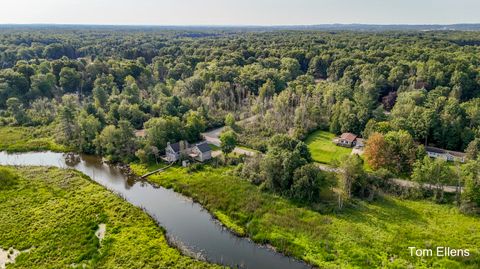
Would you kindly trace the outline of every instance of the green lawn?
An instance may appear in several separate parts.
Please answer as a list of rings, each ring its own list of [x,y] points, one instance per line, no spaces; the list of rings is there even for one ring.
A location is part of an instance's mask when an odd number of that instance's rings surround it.
[[[258,153],[260,153],[260,151],[250,148],[249,148],[245,146],[237,145],[237,147],[242,149]],[[210,149],[213,151],[221,150],[221,147],[217,146],[213,144],[209,144]]]
[[[261,153],[260,151],[252,148],[250,148],[246,146],[241,145],[237,145],[237,148],[243,149],[249,151],[256,153]]]
[[[214,151],[221,150],[221,148],[213,144],[209,144],[211,143],[208,144],[211,150]]]
[[[331,164],[333,160],[339,160],[342,156],[349,155],[353,151],[349,148],[339,147],[332,143],[332,139],[336,136],[334,134],[324,131],[316,131],[309,135],[305,141],[311,153],[312,157],[314,161],[327,164]]]
[[[207,165],[203,171],[188,173],[186,169],[175,167],[169,169],[165,172],[151,176],[149,180],[174,189],[198,201],[210,211],[215,213],[223,223],[235,230],[244,232],[257,242],[269,243],[280,251],[302,259],[321,268],[478,268],[480,261],[479,253],[480,239],[480,218],[462,215],[455,206],[440,205],[425,201],[409,201],[388,197],[381,201],[370,203],[358,201],[354,208],[348,209],[339,214],[323,214],[308,208],[299,207],[288,200],[262,191],[257,187],[244,180],[231,175],[231,168],[212,168]],[[422,248],[444,246],[455,248],[468,248],[472,254],[470,258],[445,258],[431,257],[422,259],[410,256],[408,246]]]
[[[64,152],[69,150],[66,147],[58,144],[54,141],[55,132],[52,127],[48,126],[43,127],[0,127],[0,151],[19,152],[52,150],[50,151]]]
[[[0,248],[7,249],[11,247],[20,250],[30,249],[29,253],[23,253],[18,256],[15,264],[8,264],[6,268],[167,268],[219,268],[219,267],[184,256],[176,249],[169,246],[162,230],[149,216],[140,209],[131,205],[94,182],[74,171],[49,168],[0,168]],[[101,244],[95,234],[98,224],[106,224],[106,235]],[[20,177],[13,179],[6,173],[6,169]]]

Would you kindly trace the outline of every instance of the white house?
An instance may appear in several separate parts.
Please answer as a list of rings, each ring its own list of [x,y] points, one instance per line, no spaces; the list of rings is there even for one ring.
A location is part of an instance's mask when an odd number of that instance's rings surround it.
[[[443,159],[447,161],[455,161],[459,162],[464,163],[466,159],[466,154],[462,152],[451,151],[438,148],[434,147],[427,146],[425,149],[426,151],[428,156],[432,158],[438,158]]]
[[[180,141],[174,144],[168,143],[165,149],[166,157],[165,155],[165,160],[169,162],[175,162],[182,158],[182,156],[189,157],[197,161],[203,162],[208,160],[212,158],[211,151],[210,147],[207,142],[199,143],[191,146],[185,141]]]
[[[166,156],[166,160],[169,162],[174,162],[179,160],[182,154],[186,154],[188,152],[186,152],[188,148],[188,142],[184,141],[179,141],[179,142],[172,144],[168,141],[167,146],[165,149]]]
[[[207,142],[204,142],[197,144],[190,149],[190,154],[189,156],[198,161],[203,162],[208,160],[212,158],[211,151],[210,147]]]

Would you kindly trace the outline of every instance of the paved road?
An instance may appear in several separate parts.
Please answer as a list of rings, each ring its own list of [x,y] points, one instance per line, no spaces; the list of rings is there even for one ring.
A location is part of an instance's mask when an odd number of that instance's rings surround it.
[[[419,185],[419,183],[407,180],[395,178],[390,180],[394,181],[397,185],[398,185],[406,187],[418,187]],[[445,193],[455,193],[456,191],[456,186],[444,186],[443,188]],[[434,185],[428,184],[424,184],[422,185],[426,188],[430,188],[434,189],[435,187]],[[463,191],[463,188],[460,190]]]
[[[225,126],[219,128],[211,130],[202,134],[206,141],[216,146],[220,147],[221,143],[219,138],[220,134],[224,131],[225,127]],[[238,154],[250,156],[254,156],[256,153],[255,151],[236,147],[233,152],[237,153]],[[250,117],[237,122],[238,124],[251,122],[257,119],[257,115]]]
[[[209,143],[214,145],[220,147],[221,143],[219,139],[219,135],[222,133],[225,128],[226,127],[222,127],[203,133],[202,134],[206,141],[210,142]]]
[[[391,178],[390,181],[397,185],[410,188],[417,187],[419,187],[419,183],[407,180],[396,178]],[[339,173],[343,171],[341,169],[332,167],[324,164],[316,163],[319,168],[324,171],[336,173]],[[456,191],[456,186],[444,186],[444,192],[449,193],[455,193]],[[422,185],[426,188],[435,188],[433,185],[429,184]]]

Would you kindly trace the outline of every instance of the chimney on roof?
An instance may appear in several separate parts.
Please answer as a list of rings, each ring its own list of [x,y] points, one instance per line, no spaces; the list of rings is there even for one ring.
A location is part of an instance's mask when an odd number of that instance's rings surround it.
[[[186,141],[182,140],[179,142],[180,150],[180,152],[184,152],[187,148],[188,147]]]

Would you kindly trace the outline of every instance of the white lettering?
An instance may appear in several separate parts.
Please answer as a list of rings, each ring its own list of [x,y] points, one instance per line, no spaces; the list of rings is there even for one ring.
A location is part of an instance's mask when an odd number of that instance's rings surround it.
[[[437,247],[436,252],[436,256],[439,257],[444,257],[445,255],[445,251],[444,247]]]
[[[435,256],[440,257],[469,257],[470,253],[469,249],[455,249],[448,247],[440,246],[435,248]],[[429,257],[434,256],[433,250],[431,249],[418,249],[415,247],[408,247],[411,256],[422,257]]]
[[[410,255],[413,256],[415,255],[413,254],[415,249],[417,248],[414,247],[408,247],[408,248],[410,251]]]
[[[423,257],[427,256],[428,257],[433,256],[433,250],[431,249],[418,249],[415,247],[409,247],[410,252],[411,256]]]

